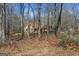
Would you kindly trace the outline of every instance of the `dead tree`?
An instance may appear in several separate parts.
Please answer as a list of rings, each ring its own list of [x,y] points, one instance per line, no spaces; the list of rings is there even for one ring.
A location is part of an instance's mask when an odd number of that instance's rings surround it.
[[[61,2],[60,7],[58,18],[57,24],[55,28],[55,34],[57,37],[57,34],[59,27],[61,24],[61,20],[62,8],[63,4]]]
[[[21,38],[25,37],[24,36],[24,20],[23,22],[24,18],[24,8],[22,3],[20,3],[20,11],[21,23],[21,31],[22,37]]]

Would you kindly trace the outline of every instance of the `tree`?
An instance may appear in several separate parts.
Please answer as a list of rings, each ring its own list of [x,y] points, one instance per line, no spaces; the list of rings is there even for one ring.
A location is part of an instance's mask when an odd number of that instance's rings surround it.
[[[2,37],[2,10],[0,10],[0,40]],[[0,9],[2,9],[1,6],[0,4]]]
[[[37,7],[38,5],[37,16],[39,27],[38,31],[39,29],[38,36],[40,39],[41,35],[41,22],[40,17],[41,13],[40,15],[41,11],[41,4],[39,3],[38,2]]]
[[[49,4],[47,4],[47,12],[48,10],[47,14],[48,12],[47,17],[47,34],[48,34],[50,29],[49,22],[50,10],[49,6],[51,5]]]
[[[6,20],[6,34],[7,34],[7,39],[9,39],[9,34],[10,34],[10,20],[7,18],[7,20]],[[8,3],[6,8],[8,9],[6,11],[7,12],[6,15],[9,15],[10,14],[9,12],[11,11],[9,10],[9,4]],[[10,4],[10,5],[12,5]],[[7,17],[7,16],[6,17]]]
[[[57,34],[59,27],[61,24],[61,20],[62,8],[63,4],[61,2],[60,7],[58,18],[57,24],[55,28],[55,34],[57,37]]]
[[[20,3],[20,11],[21,23],[21,29],[22,37],[21,38],[25,37],[24,36],[24,8],[22,3]]]
[[[56,3],[54,3],[53,5],[52,3],[51,10],[51,29],[53,32],[53,25],[55,25],[55,22],[54,22],[56,19]],[[53,10],[53,11],[52,12],[52,10]]]
[[[6,31],[6,3],[4,3],[4,24],[3,22],[4,26],[4,35],[5,39],[7,39],[6,34],[7,36]]]
[[[33,18],[34,22],[33,20],[34,27],[35,29],[35,15],[33,7],[29,4],[29,8],[30,6],[32,13],[33,11]],[[34,28],[34,32],[35,34],[35,30]]]
[[[56,19],[56,3],[54,3],[54,19]]]
[[[74,4],[73,3],[72,8],[73,17],[75,21],[74,20],[74,25],[78,24],[75,22],[77,22],[78,10],[78,4]]]
[[[28,2],[28,9],[27,13],[28,25],[28,38],[30,35],[30,18],[29,20],[30,16],[29,18],[30,6],[30,4]]]

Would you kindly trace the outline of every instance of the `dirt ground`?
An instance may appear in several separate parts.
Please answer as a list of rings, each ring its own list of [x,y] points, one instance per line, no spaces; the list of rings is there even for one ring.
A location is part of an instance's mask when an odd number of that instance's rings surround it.
[[[69,49],[65,49],[62,47],[58,46],[58,39],[53,35],[48,36],[50,37],[46,37],[39,39],[37,38],[33,38],[25,39],[17,41],[13,40],[13,41],[6,45],[4,45],[1,47],[0,48],[0,55],[4,55],[15,56],[74,56],[72,55],[78,56],[79,54],[79,49],[74,49],[76,48],[71,49],[67,48]]]

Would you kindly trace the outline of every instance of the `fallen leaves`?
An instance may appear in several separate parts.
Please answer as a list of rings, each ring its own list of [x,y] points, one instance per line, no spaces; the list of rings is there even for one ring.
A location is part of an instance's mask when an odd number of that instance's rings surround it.
[[[52,36],[51,34],[50,36],[46,38],[47,37],[41,37],[45,40],[40,39],[42,40],[37,39],[39,38],[27,39],[20,40],[18,41],[14,40],[6,45],[6,46],[1,47],[0,49],[0,53],[3,53],[9,55],[19,55],[17,56],[24,55],[79,55],[79,49],[76,49],[75,45],[74,47],[70,46],[69,48],[65,49],[64,49],[61,47],[57,46],[58,42],[58,40],[54,35]],[[71,43],[71,45],[72,45],[72,44]]]

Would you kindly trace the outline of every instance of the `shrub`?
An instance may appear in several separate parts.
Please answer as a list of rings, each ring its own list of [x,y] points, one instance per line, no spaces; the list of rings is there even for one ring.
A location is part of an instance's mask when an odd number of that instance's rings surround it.
[[[65,48],[69,46],[73,46],[74,44],[74,40],[70,38],[70,34],[69,36],[67,31],[65,32],[60,33],[59,39],[60,37],[59,44],[60,46],[65,47]]]
[[[75,45],[79,46],[79,34],[75,35],[74,39],[73,39],[75,43]]]

